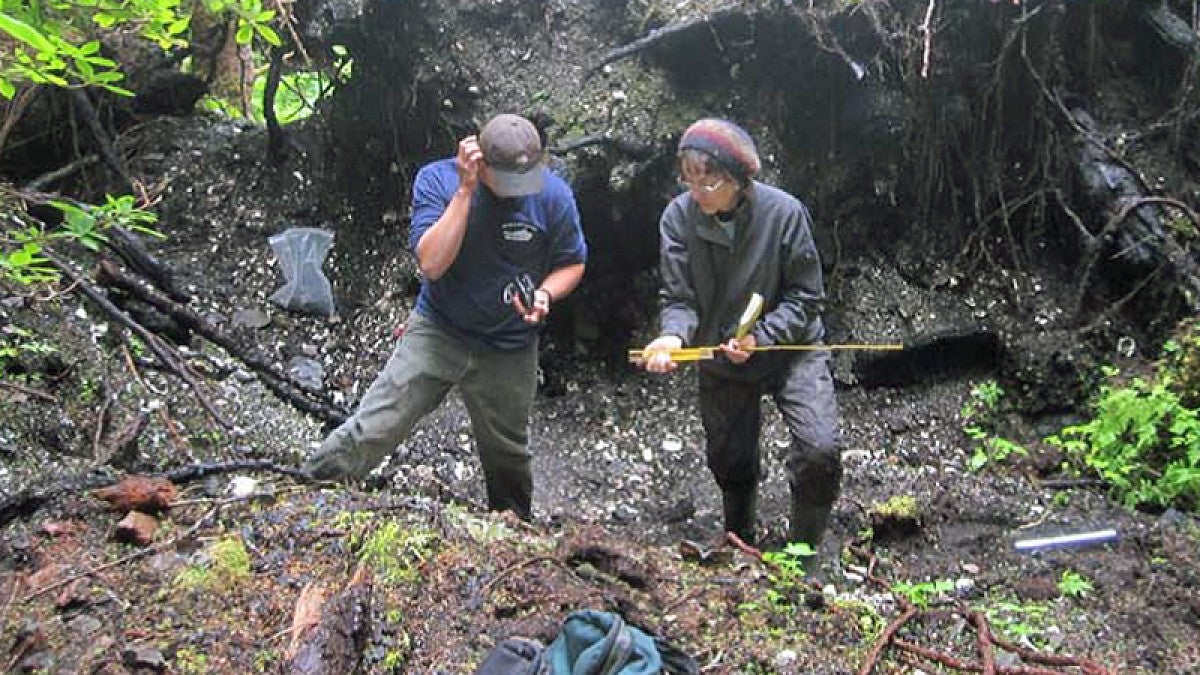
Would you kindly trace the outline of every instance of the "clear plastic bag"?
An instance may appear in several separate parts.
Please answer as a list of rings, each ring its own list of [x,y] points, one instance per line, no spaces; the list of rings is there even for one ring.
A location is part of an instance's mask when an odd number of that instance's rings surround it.
[[[271,301],[286,309],[306,314],[329,317],[336,311],[331,285],[320,269],[332,245],[333,233],[319,228],[299,227],[286,230],[269,238],[269,242],[282,267],[286,282],[284,286],[269,297]]]

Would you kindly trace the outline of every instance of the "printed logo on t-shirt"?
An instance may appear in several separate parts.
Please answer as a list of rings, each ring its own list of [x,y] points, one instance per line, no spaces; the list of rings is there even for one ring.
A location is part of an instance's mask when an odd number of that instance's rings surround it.
[[[536,233],[536,228],[529,223],[517,221],[511,221],[501,224],[501,235],[505,241],[519,243],[526,243],[531,241],[534,237]]]

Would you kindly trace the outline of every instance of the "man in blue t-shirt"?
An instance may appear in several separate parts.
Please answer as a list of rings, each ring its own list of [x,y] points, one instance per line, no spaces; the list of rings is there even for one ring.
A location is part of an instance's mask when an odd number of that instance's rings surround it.
[[[539,132],[530,121],[517,115],[501,114],[488,121],[478,137],[468,136],[459,143],[457,157],[432,162],[419,171],[414,182],[410,242],[424,279],[417,302],[390,360],[364,396],[355,414],[327,437],[303,468],[316,479],[360,479],[407,438],[415,423],[438,406],[452,386],[457,385],[469,413],[485,479],[490,509],[511,510],[527,521],[531,516],[532,479],[527,441],[528,416],[536,389],[538,333],[553,304],[571,292],[582,279],[587,250],[574,197],[568,185],[546,168]]]

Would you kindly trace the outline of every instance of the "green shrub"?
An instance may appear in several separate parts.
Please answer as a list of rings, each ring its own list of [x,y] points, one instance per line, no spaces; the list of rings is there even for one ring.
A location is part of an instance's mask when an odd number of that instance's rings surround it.
[[[1151,380],[1136,377],[1123,383],[1115,378],[1120,373],[1114,367],[1104,370],[1110,382],[1101,387],[1093,406],[1093,418],[1085,423],[1067,427],[1046,440],[1067,452],[1070,458],[1099,475],[1111,488],[1114,497],[1130,508],[1145,506],[1162,508],[1175,507],[1195,511],[1200,503],[1200,421],[1195,410],[1184,405],[1179,394],[1168,387],[1170,377],[1158,377]]]
[[[1200,319],[1185,319],[1178,324],[1171,339],[1164,344],[1162,357],[1159,362],[1159,374],[1169,388],[1179,394],[1181,402],[1184,406],[1193,409],[1200,408]]]

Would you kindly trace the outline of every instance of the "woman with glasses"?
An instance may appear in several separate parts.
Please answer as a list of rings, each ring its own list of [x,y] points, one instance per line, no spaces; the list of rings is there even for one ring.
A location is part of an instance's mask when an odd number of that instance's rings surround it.
[[[743,128],[723,119],[700,119],[685,131],[678,146],[679,180],[686,190],[670,203],[660,218],[662,295],[661,335],[645,347],[644,368],[658,374],[677,369],[671,351],[688,346],[718,346],[717,359],[699,361],[699,404],[706,437],[707,464],[722,492],[724,527],[751,545],[756,541],[757,486],[763,474],[760,450],[761,396],[771,395],[790,431],[791,443],[786,460],[791,496],[788,540],[818,547],[840,488],[842,469],[838,444],[838,417],[827,351],[753,351],[757,347],[779,344],[820,344],[825,336],[821,315],[825,298],[820,260],[811,232],[811,218],[805,205],[787,192],[754,180],[762,167],[753,140]],[[744,308],[755,292],[765,300],[760,316],[742,337],[734,336]]]

